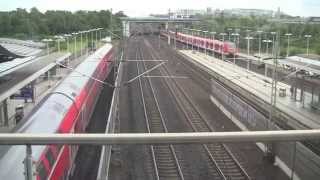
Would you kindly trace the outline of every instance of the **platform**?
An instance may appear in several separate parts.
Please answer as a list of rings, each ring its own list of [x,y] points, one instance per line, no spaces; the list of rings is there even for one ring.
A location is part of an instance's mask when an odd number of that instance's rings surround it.
[[[213,57],[198,52],[194,53],[191,51],[182,50],[181,53],[190,58],[188,59],[193,59],[195,63],[216,73],[220,75],[237,86],[243,89],[262,100],[265,103],[270,104],[271,96],[271,85],[272,79],[256,73],[249,71],[231,63],[223,61]],[[283,97],[279,97],[277,93],[277,109],[286,114],[293,119],[290,120],[296,120],[304,126],[296,128],[311,128],[313,129],[320,128],[320,115],[317,111],[313,111],[309,108],[307,108],[308,104],[303,104],[303,103],[292,100],[290,96],[290,86],[286,84],[279,82],[278,85],[278,90],[281,88],[286,90],[287,96]],[[311,93],[305,93],[305,103],[311,99]]]
[[[55,66],[56,66],[55,61],[61,61],[69,57],[71,53],[54,53],[47,56],[39,57],[39,58],[26,66],[25,66],[10,73],[0,78],[7,80],[0,83],[0,103],[11,95],[19,90],[49,70]]]

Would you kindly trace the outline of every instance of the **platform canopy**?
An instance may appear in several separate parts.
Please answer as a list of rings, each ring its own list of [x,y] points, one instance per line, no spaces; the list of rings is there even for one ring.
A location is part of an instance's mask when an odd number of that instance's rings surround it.
[[[11,52],[2,46],[0,44],[0,63],[7,62],[7,61],[11,61],[17,58],[22,58],[23,56],[16,55],[16,54]]]

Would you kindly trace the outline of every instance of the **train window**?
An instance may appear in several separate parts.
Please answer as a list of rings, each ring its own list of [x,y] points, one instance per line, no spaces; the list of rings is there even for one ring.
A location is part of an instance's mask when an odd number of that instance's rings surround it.
[[[48,174],[47,170],[46,170],[44,165],[42,161],[41,161],[37,168],[37,172],[40,179],[41,180],[46,180],[47,178],[47,174]]]
[[[49,166],[52,167],[55,161],[55,160],[52,152],[49,148],[46,154],[46,157],[49,163]]]

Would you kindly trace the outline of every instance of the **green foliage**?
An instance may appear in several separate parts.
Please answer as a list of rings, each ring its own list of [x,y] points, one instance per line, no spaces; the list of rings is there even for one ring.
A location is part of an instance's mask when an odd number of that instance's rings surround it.
[[[290,38],[290,54],[293,55],[297,54],[306,53],[307,42],[304,36],[308,34],[313,36],[310,39],[310,53],[315,53],[320,54],[320,24],[293,24],[277,23],[269,17],[259,16],[250,16],[246,17],[240,16],[226,16],[222,13],[218,16],[197,16],[202,20],[198,23],[193,25],[192,29],[193,28],[217,32],[218,34],[222,32],[228,32],[232,33],[236,31],[240,34],[240,48],[246,49],[247,47],[245,38],[247,35],[247,31],[248,29],[251,37],[252,35],[255,39],[252,44],[251,48],[257,52],[258,46],[258,42],[259,34],[257,33],[258,29],[263,31],[262,39],[268,39],[272,40],[273,37],[270,32],[279,32],[281,36],[280,39],[281,55],[286,54],[287,44],[287,36],[284,34],[288,33],[294,34]],[[265,45],[263,43],[262,47],[263,49]],[[231,27],[232,31],[228,31]],[[215,37],[220,38],[220,35]]]
[[[114,27],[121,28],[121,22],[119,17],[125,16],[123,12],[119,12],[114,15],[113,16],[110,11],[103,10],[101,11],[78,11],[73,13],[68,11],[48,11],[44,13],[40,12],[37,8],[32,8],[29,12],[24,9],[17,9],[13,11],[7,12],[0,12],[0,36],[13,37],[21,39],[38,39],[49,36],[68,33],[100,27],[105,28],[110,28],[110,20],[112,15],[113,21],[112,26]]]

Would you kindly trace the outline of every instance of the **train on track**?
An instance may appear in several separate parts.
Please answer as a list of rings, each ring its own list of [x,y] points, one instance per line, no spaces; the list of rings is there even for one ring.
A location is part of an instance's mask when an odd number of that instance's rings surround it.
[[[26,117],[25,123],[13,132],[18,133],[80,133],[84,132],[89,122],[88,122],[92,114],[100,93],[104,85],[90,77],[101,80],[105,80],[111,69],[111,63],[113,55],[113,48],[111,44],[106,44],[85,60],[69,75],[49,94],[40,102],[30,115]],[[64,180],[69,178],[75,167],[74,161],[78,150],[78,146],[64,145],[50,145],[48,146],[32,146],[32,156],[34,163],[34,179],[39,180]],[[26,146],[9,146],[7,147],[1,147],[0,152],[4,152],[0,157],[0,179],[20,180],[25,179],[25,167],[23,163],[26,156]]]
[[[192,45],[196,48],[205,49],[214,53],[226,56],[232,56],[237,55],[238,51],[239,52],[238,48],[236,48],[236,44],[232,42],[226,41],[222,41],[215,39],[204,38],[202,37],[190,35],[178,32],[170,31],[161,31],[161,35],[166,37],[170,36],[172,38],[176,38],[177,41],[186,44],[190,46]]]

